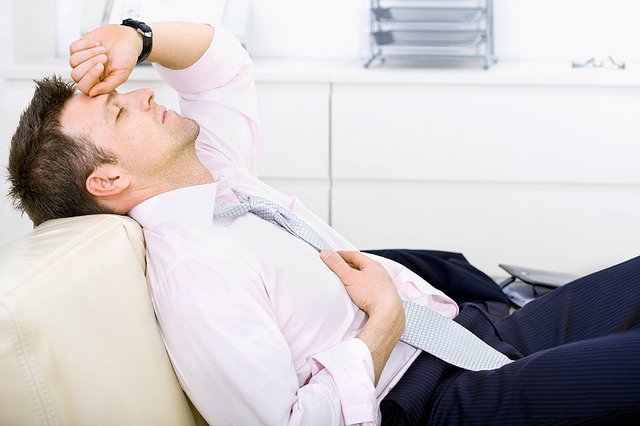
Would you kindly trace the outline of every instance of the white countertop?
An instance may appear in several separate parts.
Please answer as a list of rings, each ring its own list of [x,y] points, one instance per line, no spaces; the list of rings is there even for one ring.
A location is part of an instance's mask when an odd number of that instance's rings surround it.
[[[569,61],[561,62],[500,61],[488,70],[483,69],[480,63],[455,63],[447,67],[421,64],[414,62],[395,62],[389,61],[383,65],[374,65],[367,70],[363,66],[365,60],[349,59],[299,59],[255,58],[255,81],[260,82],[314,82],[362,84],[418,84],[495,85],[570,86],[640,87],[640,64],[627,64],[626,70],[598,69],[572,69]],[[47,61],[13,66],[2,70],[2,76],[8,80],[30,80],[53,74],[68,75],[69,67],[65,58],[57,58]],[[160,79],[149,65],[135,68],[130,80],[135,81],[156,81]]]

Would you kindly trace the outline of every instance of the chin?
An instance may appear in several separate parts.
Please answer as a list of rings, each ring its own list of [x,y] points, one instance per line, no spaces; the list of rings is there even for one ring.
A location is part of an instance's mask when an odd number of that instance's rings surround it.
[[[198,123],[195,120],[189,119],[190,121],[193,125],[193,130],[194,140],[196,139],[200,132],[200,127]]]
[[[194,120],[190,118],[186,117],[184,117],[186,123],[184,129],[184,131],[188,138],[194,142],[195,142],[196,139],[200,132],[200,127],[198,123]]]

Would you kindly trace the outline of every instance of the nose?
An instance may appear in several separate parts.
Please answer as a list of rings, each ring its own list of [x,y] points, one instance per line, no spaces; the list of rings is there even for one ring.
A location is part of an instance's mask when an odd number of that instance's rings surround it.
[[[153,103],[155,95],[154,91],[148,88],[144,88],[146,89],[141,89],[133,91],[128,93],[130,99],[135,105],[144,110],[150,109]]]

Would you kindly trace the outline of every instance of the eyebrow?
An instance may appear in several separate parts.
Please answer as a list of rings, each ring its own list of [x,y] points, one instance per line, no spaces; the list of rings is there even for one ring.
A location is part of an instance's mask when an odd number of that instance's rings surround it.
[[[111,91],[113,92],[110,92],[105,102],[104,107],[104,117],[105,121],[108,121],[109,119],[107,112],[109,108],[113,107],[115,101],[114,100],[117,93],[115,91]]]

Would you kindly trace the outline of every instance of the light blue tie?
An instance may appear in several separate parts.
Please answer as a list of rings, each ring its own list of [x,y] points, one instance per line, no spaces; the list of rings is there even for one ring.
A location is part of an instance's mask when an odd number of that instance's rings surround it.
[[[226,218],[239,216],[247,213],[251,213],[286,230],[291,234],[303,240],[319,251],[330,248],[329,244],[305,223],[292,213],[286,210],[280,206],[266,199],[256,196],[247,196],[234,190],[233,192],[241,203],[231,203],[220,201],[216,201],[214,212],[214,218]]]
[[[451,364],[465,369],[474,371],[495,369],[511,362],[509,358],[492,348],[468,330],[452,320],[426,307],[407,301],[402,301],[405,311],[405,331],[400,339],[408,344],[431,354]],[[233,191],[241,203],[232,203],[216,201],[213,218],[229,218],[251,213],[276,225],[306,242],[319,251],[324,248],[330,248],[326,241],[297,216],[278,205],[266,199],[256,196],[249,196]]]

